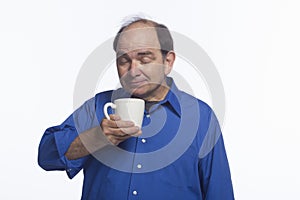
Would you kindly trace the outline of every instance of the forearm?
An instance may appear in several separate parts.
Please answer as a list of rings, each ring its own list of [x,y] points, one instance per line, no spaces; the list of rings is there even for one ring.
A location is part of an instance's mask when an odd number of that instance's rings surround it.
[[[97,126],[81,133],[78,137],[76,137],[74,141],[73,141],[65,154],[66,158],[69,160],[74,160],[86,156],[95,152],[96,151],[101,149],[106,146],[111,144],[104,135],[100,126]]]

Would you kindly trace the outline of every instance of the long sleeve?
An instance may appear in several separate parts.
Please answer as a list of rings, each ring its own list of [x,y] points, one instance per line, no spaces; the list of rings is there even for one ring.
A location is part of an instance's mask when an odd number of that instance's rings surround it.
[[[73,178],[82,168],[85,162],[88,158],[88,156],[83,157],[79,159],[73,160],[68,160],[65,155],[67,151],[71,144],[78,135],[84,131],[99,125],[99,123],[95,114],[95,107],[94,98],[87,102],[79,108],[62,123],[61,125],[48,128],[42,137],[39,147],[38,162],[41,167],[46,170],[66,170],[67,174],[69,178]]]
[[[71,115],[67,120],[60,125],[49,128],[45,131],[40,143],[39,148],[38,162],[41,167],[46,170],[65,170],[70,178],[73,178],[81,169],[84,158],[79,159],[70,161],[64,155],[68,149],[68,148],[73,141],[78,135],[77,131],[73,124],[73,116]]]
[[[230,171],[225,149],[224,143],[221,131],[216,117],[212,111],[210,123],[207,133],[206,137],[204,140],[199,156],[199,173],[201,185],[201,189],[203,192],[203,199],[208,200],[233,200],[234,198],[233,190]]]

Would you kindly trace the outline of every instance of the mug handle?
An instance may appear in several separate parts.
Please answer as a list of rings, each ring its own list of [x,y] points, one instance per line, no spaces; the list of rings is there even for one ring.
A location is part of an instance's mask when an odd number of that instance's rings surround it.
[[[109,102],[105,104],[103,108],[103,111],[105,116],[109,121],[110,119],[108,112],[107,113],[108,107],[110,107],[114,109],[116,108],[116,104],[112,103],[113,102]]]

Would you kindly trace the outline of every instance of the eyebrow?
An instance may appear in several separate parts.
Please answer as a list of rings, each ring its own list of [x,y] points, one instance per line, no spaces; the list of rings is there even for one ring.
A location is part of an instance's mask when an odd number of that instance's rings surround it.
[[[138,52],[137,54],[138,56],[142,56],[153,55],[153,52],[149,51],[146,51],[142,52]]]
[[[147,56],[148,55],[153,56],[154,55],[153,52],[149,51],[145,50],[147,51],[142,51],[137,53],[137,56]],[[117,53],[117,58],[119,58],[124,56],[128,56],[128,54],[126,52],[120,51],[118,52]]]
[[[122,51],[118,51],[117,54],[117,58],[118,58],[122,56],[127,55],[126,53]]]

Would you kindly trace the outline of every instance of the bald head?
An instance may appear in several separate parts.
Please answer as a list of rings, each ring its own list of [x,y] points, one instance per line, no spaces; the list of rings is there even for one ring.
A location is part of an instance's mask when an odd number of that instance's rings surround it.
[[[113,47],[116,52],[120,49],[131,49],[134,47],[131,45],[129,45],[129,40],[135,42],[135,39],[139,39],[140,44],[141,48],[146,46],[160,49],[163,57],[170,51],[173,50],[173,40],[170,33],[168,29],[165,25],[149,20],[145,19],[141,19],[139,18],[132,21],[128,23],[119,30],[114,40]],[[125,44],[124,41],[128,40]],[[133,44],[136,46],[138,44]],[[122,38],[122,40],[119,39]]]
[[[119,55],[119,52],[126,53],[134,51],[140,49],[148,49],[146,48],[156,49],[160,50],[161,48],[156,31],[155,27],[153,27],[153,25],[149,23],[146,24],[141,22],[136,22],[126,27],[120,35],[119,38],[116,48],[116,51]]]

